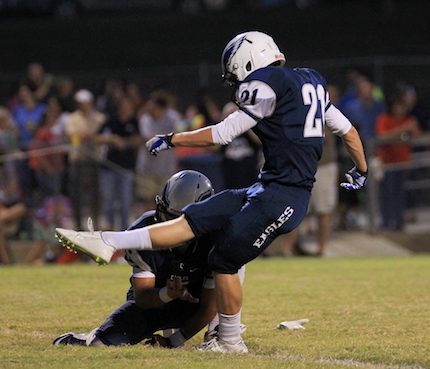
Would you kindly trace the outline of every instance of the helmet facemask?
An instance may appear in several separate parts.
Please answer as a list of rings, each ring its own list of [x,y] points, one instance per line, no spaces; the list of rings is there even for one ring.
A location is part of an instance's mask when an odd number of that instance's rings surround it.
[[[163,199],[160,195],[156,195],[155,199],[156,205],[156,217],[159,221],[164,222],[170,220],[176,219],[177,218],[182,214],[181,211],[178,211],[174,209],[169,208],[169,205]]]

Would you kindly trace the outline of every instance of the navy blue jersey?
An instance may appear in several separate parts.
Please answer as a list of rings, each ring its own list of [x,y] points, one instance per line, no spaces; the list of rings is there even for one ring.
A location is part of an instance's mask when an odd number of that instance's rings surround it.
[[[191,294],[196,297],[200,296],[203,287],[212,288],[213,282],[213,278],[211,274],[208,270],[208,254],[213,244],[213,240],[211,236],[204,236],[188,242],[187,247],[155,251],[137,250],[126,250],[125,255],[125,259],[133,268],[133,276],[140,277],[151,277],[155,278],[155,287],[160,288],[166,286],[166,280],[173,275],[181,277],[183,282]],[[154,211],[150,211],[145,213],[135,221],[132,224],[128,229],[132,230],[158,223]]]
[[[255,70],[237,87],[236,98],[239,108],[259,122],[253,129],[262,142],[265,159],[265,163],[260,173],[260,179],[263,183],[274,182],[291,186],[303,187],[311,190],[313,184],[318,162],[322,154],[324,134],[324,115],[330,104],[325,79],[315,70],[305,68],[268,67]]]

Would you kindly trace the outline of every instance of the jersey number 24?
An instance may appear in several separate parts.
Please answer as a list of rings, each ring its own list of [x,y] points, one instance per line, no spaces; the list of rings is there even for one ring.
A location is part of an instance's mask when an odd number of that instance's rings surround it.
[[[318,84],[316,89],[314,85],[307,83],[302,86],[302,95],[303,101],[306,106],[311,105],[306,116],[305,120],[303,136],[306,138],[315,137],[324,137],[324,116],[326,103],[325,98],[325,92],[324,87],[320,84]]]

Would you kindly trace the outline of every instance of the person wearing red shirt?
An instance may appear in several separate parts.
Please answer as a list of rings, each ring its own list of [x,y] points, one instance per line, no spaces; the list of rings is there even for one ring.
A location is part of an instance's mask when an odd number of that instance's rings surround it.
[[[380,115],[376,122],[376,134],[380,141],[380,145],[378,151],[378,155],[385,167],[384,179],[382,183],[383,190],[381,194],[382,225],[385,229],[392,230],[401,230],[404,225],[404,211],[406,204],[406,193],[404,187],[404,183],[407,177],[408,171],[407,166],[411,159],[411,146],[409,142],[410,138],[417,136],[421,133],[418,123],[412,116],[408,114],[408,109],[405,103],[401,99],[396,97],[389,103],[389,111]],[[387,167],[386,164],[405,164],[402,166],[396,165]]]

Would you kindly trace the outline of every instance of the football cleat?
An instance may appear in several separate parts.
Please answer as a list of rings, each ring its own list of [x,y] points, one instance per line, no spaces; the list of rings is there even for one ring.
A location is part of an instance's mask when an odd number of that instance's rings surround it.
[[[53,341],[53,345],[55,346],[68,345],[72,345],[87,346],[87,334],[83,333],[79,333],[69,332],[58,337]]]
[[[216,336],[209,341],[202,344],[198,349],[198,351],[203,352],[216,352],[226,354],[244,354],[248,353],[248,349],[243,340],[241,340],[235,344],[231,344],[223,341]]]
[[[215,326],[213,330],[209,331],[209,330],[205,332],[204,337],[204,341],[202,342],[207,342],[211,340],[218,335],[219,325]],[[246,331],[247,327],[246,325],[241,323],[240,326],[240,333],[241,335]]]
[[[79,251],[91,257],[97,264],[102,265],[109,263],[115,250],[115,249],[104,241],[100,232],[77,231],[60,228],[56,228],[55,236],[63,246],[75,252]]]

